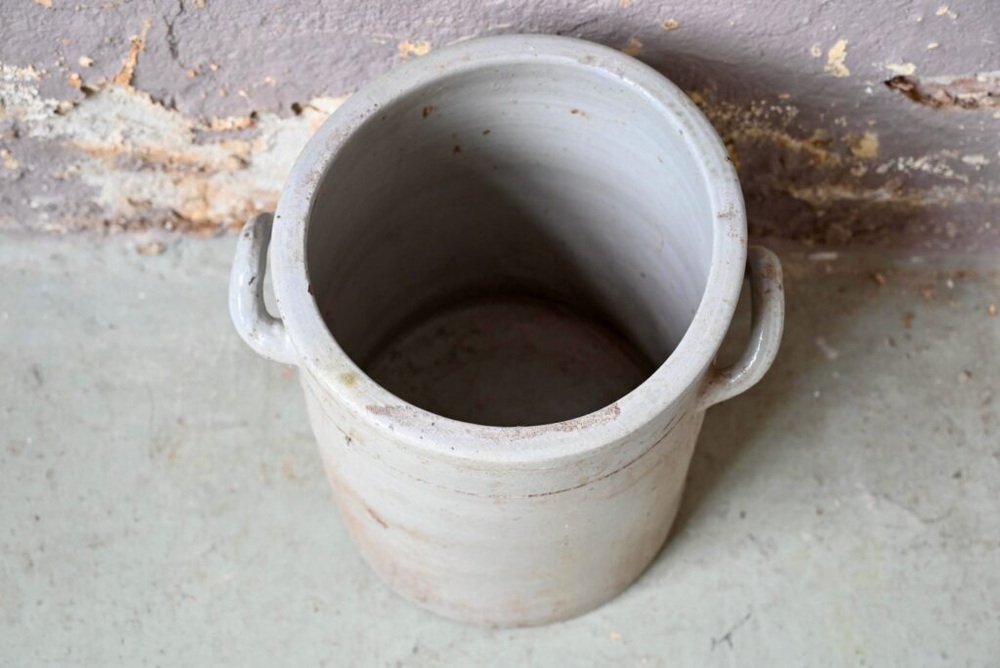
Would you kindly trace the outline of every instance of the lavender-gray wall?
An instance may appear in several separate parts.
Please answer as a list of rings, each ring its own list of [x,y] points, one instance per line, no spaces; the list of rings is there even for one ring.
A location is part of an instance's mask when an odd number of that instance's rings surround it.
[[[1000,8],[997,0],[888,1],[716,0],[682,3],[618,0],[599,2],[393,2],[389,0],[260,3],[207,0],[138,1],[106,0],[3,0],[0,21],[0,229],[56,230],[156,226],[206,233],[237,223],[251,211],[272,206],[291,162],[310,133],[344,96],[396,63],[459,40],[485,34],[539,32],[579,36],[622,49],[660,70],[692,95],[722,134],[739,166],[754,233],[823,244],[863,243],[962,248],[1000,246]]]

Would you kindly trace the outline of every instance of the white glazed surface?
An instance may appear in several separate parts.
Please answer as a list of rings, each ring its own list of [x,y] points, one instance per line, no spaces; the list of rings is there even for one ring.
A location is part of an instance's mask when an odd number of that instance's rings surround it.
[[[662,431],[635,435],[636,442],[649,449],[632,462],[626,462],[612,474],[595,476],[583,460],[553,466],[554,470],[522,471],[467,467],[448,468],[428,459],[417,473],[397,468],[390,445],[369,422],[352,422],[331,403],[309,375],[303,374],[308,413],[341,516],[368,562],[392,588],[409,599],[440,614],[466,622],[494,626],[531,626],[578,615],[616,596],[641,573],[663,545],[680,503],[684,481],[704,412],[681,413]],[[347,433],[337,426],[350,424]]]
[[[320,378],[325,390],[365,419],[376,419],[387,432],[391,422],[395,439],[418,448],[425,455],[510,463],[540,461],[609,445],[621,434],[650,421],[699,381],[708,367],[729,325],[742,283],[746,256],[746,225],[742,199],[735,173],[715,132],[694,104],[678,89],[653,70],[616,51],[580,40],[541,36],[506,36],[474,40],[441,50],[388,73],[351,97],[321,128],[303,151],[284,189],[278,206],[271,252],[274,288],[281,315],[303,366]],[[527,59],[590,68],[617,76],[640,97],[661,108],[660,124],[685,132],[685,144],[699,159],[698,172],[709,187],[711,216],[699,224],[712,227],[712,263],[707,288],[688,332],[665,363],[636,391],[618,401],[615,425],[587,416],[547,430],[540,430],[517,445],[496,447],[497,439],[504,439],[503,430],[441,420],[437,416],[402,406],[413,418],[400,426],[386,416],[372,415],[367,406],[396,407],[400,402],[380,387],[369,381],[343,352],[320,315],[311,294],[305,264],[307,223],[312,213],[317,188],[337,152],[356,129],[377,116],[379,108],[446,73]],[[573,438],[559,439],[567,426],[574,427]],[[434,445],[457,441],[456,450]]]
[[[705,407],[749,387],[768,369],[781,339],[781,270],[771,253],[754,248],[751,277],[754,287],[755,325],[747,355],[731,369],[718,372],[711,366],[738,299],[746,261],[746,225],[739,185],[720,141],[693,104],[662,76],[618,52],[574,39],[537,36],[508,36],[470,41],[429,55],[382,77],[353,96],[318,131],[297,162],[278,203],[271,257],[276,300],[287,336],[268,336],[272,351],[262,350],[251,322],[233,315],[239,331],[264,355],[299,363],[313,428],[344,520],[372,567],[400,593],[440,613],[465,621],[495,625],[539,624],[580,613],[617,594],[645,568],[668,534]],[[503,259],[530,253],[537,232],[560,242],[554,265],[528,258],[523,275],[557,292],[583,290],[660,366],[643,384],[604,408],[570,420],[533,426],[501,427],[452,420],[405,402],[371,380],[351,357],[363,359],[406,311],[503,269]],[[479,194],[472,219],[484,235],[465,235],[452,208],[472,183],[504,191],[504,201]],[[490,214],[511,199],[531,213],[529,225]],[[250,238],[241,242],[236,264],[253,265]],[[263,280],[261,268],[232,273],[244,282]]]

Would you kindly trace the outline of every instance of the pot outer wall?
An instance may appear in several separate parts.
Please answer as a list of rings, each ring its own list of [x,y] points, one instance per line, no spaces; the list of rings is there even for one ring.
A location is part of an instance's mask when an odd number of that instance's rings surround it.
[[[662,547],[680,505],[688,466],[705,413],[684,411],[689,401],[681,401],[627,440],[642,453],[622,464],[614,447],[566,461],[555,470],[484,466],[457,459],[416,457],[384,437],[371,420],[348,413],[305,372],[301,374],[309,417],[341,517],[367,562],[390,587],[410,600],[441,615],[473,624],[509,627],[538,625],[576,616],[616,596],[642,573]]]

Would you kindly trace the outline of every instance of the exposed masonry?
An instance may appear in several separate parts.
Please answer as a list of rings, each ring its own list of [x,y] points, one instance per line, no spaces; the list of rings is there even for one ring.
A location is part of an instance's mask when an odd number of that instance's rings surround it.
[[[939,4],[913,1],[903,9],[874,3],[853,7],[794,1],[702,4],[668,12],[656,3],[610,1],[552,5],[513,0],[498,6],[443,0],[412,6],[382,0],[321,6],[293,1],[267,11],[208,0],[128,3],[54,0],[0,7],[0,228],[11,230],[160,229],[212,233],[238,225],[253,212],[273,207],[287,172],[308,137],[349,92],[396,63],[415,58],[458,39],[502,32],[546,32],[584,37],[621,49],[659,69],[689,92],[722,135],[742,178],[753,233],[827,244],[857,242],[969,247],[1000,243],[1000,47],[990,28],[1000,24],[1000,6],[988,0],[970,0],[941,12]],[[890,34],[871,26],[894,26]]]

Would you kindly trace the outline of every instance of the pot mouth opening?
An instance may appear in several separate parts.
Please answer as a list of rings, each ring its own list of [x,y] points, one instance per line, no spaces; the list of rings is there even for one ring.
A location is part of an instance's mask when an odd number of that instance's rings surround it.
[[[745,257],[745,225],[737,181],[718,138],[692,102],[654,70],[610,49],[568,38],[513,36],[475,40],[445,49],[387,74],[347,101],[320,130],[299,159],[278,206],[274,287],[293,342],[312,375],[356,410],[398,421],[402,411],[413,435],[444,427],[487,442],[512,429],[529,437],[618,428],[660,412],[690,390],[720,345],[738,296]]]

